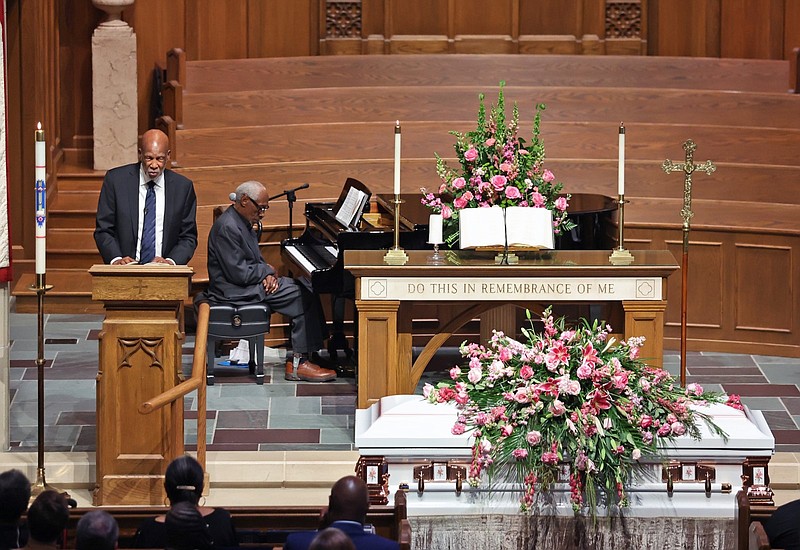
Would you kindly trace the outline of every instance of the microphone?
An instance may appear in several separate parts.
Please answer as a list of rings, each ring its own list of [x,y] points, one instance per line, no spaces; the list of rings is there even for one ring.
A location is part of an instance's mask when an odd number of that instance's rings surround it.
[[[305,183],[293,189],[288,190],[284,190],[283,192],[268,198],[270,201],[285,196],[295,193],[297,191],[308,188],[310,185],[309,183]]]

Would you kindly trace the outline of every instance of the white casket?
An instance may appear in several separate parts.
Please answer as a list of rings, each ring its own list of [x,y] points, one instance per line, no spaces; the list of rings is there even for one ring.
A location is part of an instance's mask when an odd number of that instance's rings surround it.
[[[370,408],[356,410],[355,443],[362,457],[381,457],[389,471],[389,501],[400,484],[408,484],[408,516],[446,516],[470,514],[516,514],[519,510],[519,492],[516,487],[505,485],[472,488],[465,480],[459,484],[451,479],[459,466],[467,468],[471,459],[471,439],[469,434],[453,435],[451,430],[457,415],[453,404],[431,404],[420,396],[396,395],[385,397]],[[744,483],[768,490],[768,462],[774,451],[774,439],[761,411],[740,411],[725,405],[713,405],[705,410],[728,436],[727,440],[714,434],[701,422],[702,437],[699,441],[686,436],[678,438],[666,451],[666,457],[643,458],[643,473],[631,482],[629,494],[631,502],[625,516],[695,518],[733,518],[736,505],[735,496]],[[547,508],[554,514],[573,516],[567,483],[557,484],[554,494],[555,505]],[[419,491],[418,477],[423,477],[423,492]]]

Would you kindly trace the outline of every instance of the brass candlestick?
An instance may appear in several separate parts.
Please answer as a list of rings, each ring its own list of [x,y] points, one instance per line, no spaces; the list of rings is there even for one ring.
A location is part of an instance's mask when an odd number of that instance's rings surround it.
[[[384,262],[389,265],[405,265],[408,261],[408,256],[405,252],[399,245],[400,221],[400,206],[404,201],[401,199],[399,194],[395,194],[395,198],[391,202],[395,205],[394,218],[394,246],[384,255]]]
[[[47,484],[45,477],[44,455],[45,451],[45,420],[44,416],[45,406],[44,366],[46,362],[44,355],[44,294],[54,286],[47,285],[45,281],[45,274],[36,274],[36,284],[29,287],[37,293],[37,321],[38,335],[36,364],[37,368],[37,391],[38,395],[37,412],[37,434],[38,438],[37,453],[37,466],[36,479],[32,484],[30,502],[32,503],[38,495],[47,490],[58,490]],[[65,496],[69,497],[68,493],[62,492]]]
[[[624,209],[626,201],[623,194],[619,194],[617,202],[618,204],[618,247],[612,251],[608,261],[614,265],[629,265],[635,260],[631,253],[624,248]]]

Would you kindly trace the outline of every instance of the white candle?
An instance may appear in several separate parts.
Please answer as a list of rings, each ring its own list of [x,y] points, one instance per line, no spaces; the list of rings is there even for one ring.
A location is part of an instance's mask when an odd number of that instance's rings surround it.
[[[395,147],[394,170],[394,195],[400,195],[400,170],[401,148],[401,127],[398,119],[395,128]]]
[[[443,242],[442,235],[443,237],[443,218],[441,214],[431,214],[429,217],[429,238],[428,243],[433,244],[442,244]]]
[[[624,195],[624,183],[625,175],[624,177],[625,155],[625,128],[623,123],[620,123],[619,130],[618,175],[618,195]]]
[[[38,123],[35,135],[35,219],[36,226],[35,237],[35,265],[36,275],[45,274],[46,264],[45,265],[46,239],[46,155],[45,157],[46,148],[44,132],[41,128],[41,123]]]

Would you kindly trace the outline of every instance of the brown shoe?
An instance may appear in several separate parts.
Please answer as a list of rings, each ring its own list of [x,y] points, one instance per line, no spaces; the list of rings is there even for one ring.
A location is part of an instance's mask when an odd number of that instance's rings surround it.
[[[299,364],[295,372],[292,360],[286,362],[285,379],[292,381],[323,382],[331,381],[336,379],[336,372],[332,370],[326,369],[319,366],[304,358]]]

